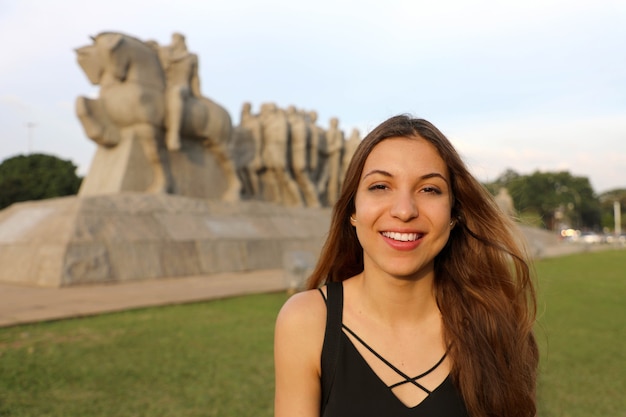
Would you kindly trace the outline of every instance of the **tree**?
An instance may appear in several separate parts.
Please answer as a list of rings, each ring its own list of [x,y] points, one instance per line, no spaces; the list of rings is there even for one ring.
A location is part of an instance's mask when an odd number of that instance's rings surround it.
[[[76,173],[77,167],[70,161],[60,159],[54,156],[43,154],[31,154],[26,156],[20,155],[4,160],[0,165],[0,210],[16,202],[32,200],[39,200],[49,198],[77,194],[82,180]]]
[[[508,188],[508,184],[512,183],[512,182],[517,180],[521,176],[517,172],[511,169],[508,169],[503,173],[493,182],[484,184],[487,189],[494,195],[497,195],[501,187]]]
[[[507,170],[496,181],[486,186],[491,190],[506,186],[513,200],[516,208],[522,217],[537,217],[541,220],[541,224],[548,229],[553,230],[566,226],[581,229],[599,229],[601,222],[601,213],[599,200],[595,195],[588,178],[572,176],[568,171],[554,172],[543,172],[537,171],[529,175],[520,175],[511,170]]]

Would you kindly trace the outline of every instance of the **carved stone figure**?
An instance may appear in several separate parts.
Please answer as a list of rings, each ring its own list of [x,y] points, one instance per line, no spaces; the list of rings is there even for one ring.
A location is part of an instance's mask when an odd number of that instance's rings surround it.
[[[511,217],[515,217],[516,213],[513,200],[506,187],[500,188],[498,194],[494,197],[497,204],[502,211],[504,213]]]
[[[360,131],[356,128],[353,128],[350,136],[348,140],[344,144],[344,148],[342,158],[340,180],[340,184],[344,184],[343,183],[348,166],[353,155],[361,141]]]
[[[307,150],[308,152],[309,130],[305,116],[298,112],[295,106],[289,106],[287,110],[287,119],[289,123],[291,159],[291,168],[293,177],[298,185],[304,199],[306,205],[310,207],[319,207],[320,205],[315,187],[311,181],[309,175]]]
[[[307,120],[309,124],[310,139],[308,155],[309,155],[309,163],[310,177],[316,187],[319,197],[320,191],[317,185],[319,182],[321,163],[320,162],[320,148],[323,147],[326,141],[326,133],[324,129],[317,124],[318,115],[316,111],[310,111],[307,116]]]
[[[227,153],[227,147],[233,136],[233,130],[232,121],[227,110],[215,102],[201,94],[198,72],[198,55],[188,52],[184,35],[177,33],[173,33],[171,45],[159,48],[159,56],[166,75],[166,144],[169,150],[178,151],[181,146],[181,136],[192,139],[199,139],[210,149],[226,176],[228,183],[228,190],[224,196],[225,200],[237,200],[240,190],[240,184],[236,174],[235,167]]]
[[[325,194],[325,200],[328,205],[333,206],[337,199],[339,194],[341,159],[341,155],[343,150],[344,134],[339,128],[339,120],[334,117],[330,119],[330,126],[326,133],[325,147],[320,147],[320,152],[325,160],[322,167],[318,185],[320,191]]]
[[[242,195],[247,198],[260,198],[261,194],[261,190],[259,174],[263,167],[261,158],[262,134],[262,124],[259,116],[252,113],[252,107],[250,102],[244,102],[241,111],[240,124],[235,129],[231,150],[230,154],[234,161],[242,186]]]
[[[165,78],[157,54],[145,43],[133,37],[118,33],[104,32],[92,38],[93,44],[76,49],[78,62],[92,84],[100,86],[100,96],[96,100],[78,96],[76,103],[76,113],[83,126],[86,135],[96,143],[105,147],[113,147],[124,141],[138,140],[153,170],[153,180],[147,191],[164,192],[169,188],[168,176],[159,149],[159,143],[162,139],[165,108],[164,102]]]
[[[288,155],[289,126],[285,114],[273,103],[264,103],[261,107],[261,113],[263,145],[261,152],[263,167],[262,175],[263,195],[264,200],[283,204],[289,206],[302,206],[302,200],[297,186],[288,173],[287,161]]]
[[[198,72],[198,55],[188,52],[184,35],[174,32],[170,46],[159,47],[159,57],[167,78],[166,89],[166,118],[165,122],[166,130],[166,144],[169,150],[180,150],[180,137],[186,102],[192,97],[197,100],[201,99],[200,84]]]

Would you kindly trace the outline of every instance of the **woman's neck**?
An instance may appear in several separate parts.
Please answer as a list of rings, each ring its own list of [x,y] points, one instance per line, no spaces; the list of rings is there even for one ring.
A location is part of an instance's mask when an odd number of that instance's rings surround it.
[[[355,294],[359,300],[358,305],[380,320],[392,326],[416,325],[432,319],[435,314],[438,318],[440,314],[436,301],[434,289],[434,273],[426,275],[418,279],[404,279],[387,276],[378,276],[364,272],[354,278]]]

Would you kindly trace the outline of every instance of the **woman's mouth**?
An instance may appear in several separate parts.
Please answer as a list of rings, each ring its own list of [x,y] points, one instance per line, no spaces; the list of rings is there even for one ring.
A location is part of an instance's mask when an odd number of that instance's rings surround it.
[[[419,233],[405,233],[386,231],[381,233],[384,237],[398,241],[404,242],[408,242],[415,241],[422,237],[423,235]]]

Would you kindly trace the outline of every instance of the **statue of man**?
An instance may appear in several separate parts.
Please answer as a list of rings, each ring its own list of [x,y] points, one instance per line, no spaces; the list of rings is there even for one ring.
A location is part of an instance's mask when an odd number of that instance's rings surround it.
[[[326,133],[324,129],[317,124],[318,115],[316,111],[310,111],[307,115],[306,119],[309,126],[310,138],[308,155],[309,175],[314,184],[318,184],[319,180],[321,164],[320,154],[321,148],[325,148],[326,136],[325,138]],[[319,197],[319,187],[317,191]]]
[[[305,203],[308,207],[320,207],[316,189],[310,179],[308,169],[308,154],[309,130],[307,122],[304,116],[293,106],[289,106],[287,110],[287,119],[289,123],[289,129],[291,145],[291,166],[293,177],[298,185],[304,199]]]
[[[339,195],[341,159],[344,143],[344,134],[339,128],[339,122],[338,118],[334,117],[330,119],[330,126],[326,133],[326,144],[325,148],[321,149],[322,156],[325,160],[321,170],[318,186],[322,193],[326,194],[326,203],[331,206],[335,203]]]
[[[287,118],[283,111],[273,103],[266,103],[261,106],[261,115],[263,144],[261,153],[263,169],[262,173],[263,199],[289,206],[303,206],[297,185],[290,176],[288,170],[288,156],[289,126]]]
[[[353,155],[361,141],[360,131],[354,127],[349,138],[344,144],[344,149],[342,157],[341,167],[340,182],[340,186],[343,182],[348,166]]]
[[[246,133],[249,140],[246,144],[249,148],[244,152],[247,156],[245,163],[241,166],[240,170],[244,185],[244,194],[252,198],[261,196],[259,177],[260,172],[263,167],[261,158],[262,136],[262,124],[259,116],[252,113],[252,108],[251,103],[246,102],[242,105],[240,121],[240,126]],[[239,150],[240,153],[245,150]]]
[[[187,49],[184,35],[175,32],[172,36],[171,44],[160,48],[159,55],[167,79],[165,96],[166,104],[166,136],[165,140],[167,148],[174,151],[179,150],[181,145],[180,136],[186,101],[191,97],[202,99],[198,70],[198,58],[196,54],[190,53]]]

